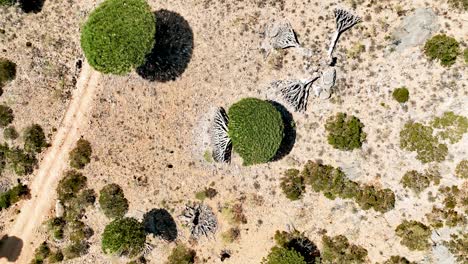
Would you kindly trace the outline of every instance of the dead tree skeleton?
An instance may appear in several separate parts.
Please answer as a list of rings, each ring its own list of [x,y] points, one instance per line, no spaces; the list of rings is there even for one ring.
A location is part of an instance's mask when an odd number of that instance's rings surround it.
[[[268,23],[265,28],[264,36],[265,38],[262,44],[262,48],[265,52],[265,58],[269,55],[272,49],[283,49],[293,47],[300,47],[295,34],[289,21],[285,20],[280,21],[272,21]]]
[[[216,217],[213,212],[212,208],[204,204],[199,203],[192,205],[186,205],[185,209],[180,217],[180,219],[190,228],[191,237],[197,240],[202,236],[210,237],[212,235],[217,231],[217,225],[218,225]]]
[[[318,77],[313,78],[305,80],[306,81],[298,80],[294,80],[276,81],[272,83],[272,87],[278,91],[279,91],[284,100],[293,107],[295,111],[305,111],[307,107],[308,100],[311,83],[315,81]]]
[[[228,117],[224,108],[220,107],[216,110],[215,114],[211,134],[212,132],[211,138],[213,151],[212,152],[212,156],[215,162],[229,162],[231,155],[232,144],[231,140],[228,135]]]
[[[330,46],[328,52],[328,58],[331,62],[333,59],[333,52],[337,44],[339,38],[341,34],[355,25],[360,22],[361,22],[361,18],[343,9],[335,9],[334,11],[336,23],[336,30],[331,39]]]

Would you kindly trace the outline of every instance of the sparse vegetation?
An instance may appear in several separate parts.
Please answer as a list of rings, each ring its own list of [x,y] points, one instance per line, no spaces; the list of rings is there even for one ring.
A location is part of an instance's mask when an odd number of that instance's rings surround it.
[[[69,155],[70,161],[70,166],[76,169],[82,169],[91,161],[92,149],[90,142],[84,139],[80,138],[77,142],[76,147],[71,151]]]
[[[16,140],[19,136],[19,135],[15,128],[13,128],[15,127],[10,125],[4,129],[3,134],[4,138],[8,140]]]
[[[460,161],[456,167],[455,172],[456,176],[463,179],[468,179],[468,160],[464,159],[465,160]]]
[[[26,175],[32,173],[35,165],[37,164],[37,161],[35,157],[31,153],[27,153],[23,150],[18,148],[11,148],[13,149],[6,150],[5,155],[7,162],[17,175]]]
[[[449,5],[456,9],[465,10],[465,11],[468,10],[468,0],[448,0]]]
[[[410,151],[417,151],[417,159],[424,163],[435,162],[433,161],[439,162],[444,161],[448,153],[448,146],[439,142],[436,137],[433,136],[433,130],[431,127],[423,125],[419,123],[414,123],[410,122],[405,125],[403,129],[400,133],[400,148]]]
[[[428,221],[433,228],[437,229],[441,228],[445,226],[450,227],[455,227],[458,225],[463,226],[467,224],[467,220],[465,216],[452,208],[447,208],[441,209],[434,206],[431,212],[426,215]]]
[[[27,186],[20,183],[19,184],[12,188],[7,191],[0,194],[0,210],[2,209],[6,209],[20,200],[28,196],[30,191],[29,190]]]
[[[245,224],[247,223],[247,219],[243,211],[243,207],[241,203],[236,203],[231,205],[229,204],[225,205],[222,209],[222,211],[221,211],[223,215],[230,224],[238,225],[241,224]]]
[[[234,242],[239,239],[240,235],[240,229],[236,227],[232,227],[225,232],[221,234],[222,239],[224,243],[229,244]]]
[[[426,55],[431,60],[436,60],[440,61],[441,65],[448,67],[449,66],[453,65],[456,61],[457,56],[460,55],[459,44],[455,39],[444,34],[440,34],[433,37],[427,41],[424,47],[424,51]]]
[[[233,148],[243,159],[243,164],[247,166],[271,161],[275,156],[280,147],[284,134],[284,124],[280,112],[269,102],[253,98],[248,98],[240,100],[229,108],[229,119],[228,132],[233,144]]]
[[[16,76],[16,64],[13,62],[3,58],[0,58],[0,89],[8,82],[14,80]],[[5,5],[10,5],[14,3],[14,0],[0,0],[0,6]]]
[[[459,142],[462,138],[464,134],[468,132],[468,118],[463,116],[457,115],[452,112],[446,112],[440,117],[435,117],[431,124],[433,128],[442,130],[438,134],[438,136],[449,141],[452,144]]]
[[[284,176],[281,180],[281,184],[280,185],[283,191],[287,198],[293,201],[295,200],[299,200],[302,196],[305,191],[305,188],[304,179],[301,174],[300,176],[300,171],[295,169],[290,169],[286,171],[285,170]]]
[[[349,243],[347,238],[342,235],[331,237],[324,235],[322,238],[323,245],[321,263],[325,264],[340,263],[365,263],[367,256],[367,250],[360,246]]]
[[[366,138],[366,134],[363,130],[364,126],[357,117],[353,116],[349,116],[344,113],[338,113],[337,115],[329,118],[326,123],[325,128],[328,133],[327,140],[328,138],[328,143],[337,149],[349,151],[361,147]]]
[[[210,188],[205,188],[205,190],[201,191],[196,193],[195,196],[197,199],[202,201],[206,199],[207,198],[211,199],[215,197],[216,196],[218,192],[213,188],[209,187]]]
[[[382,263],[385,264],[417,264],[416,262],[412,262],[405,258],[406,257],[396,256],[391,256],[390,259],[389,259]]]
[[[397,235],[401,238],[401,244],[407,247],[411,250],[416,250],[423,251],[428,249],[430,245],[429,240],[432,232],[430,228],[422,223],[414,220],[409,221],[405,220],[399,225],[398,225],[395,231]]]
[[[35,251],[34,257],[31,263],[42,263],[50,256],[51,252],[51,251],[47,243],[48,242],[43,242]]]
[[[123,255],[133,257],[137,255],[143,251],[145,243],[146,237],[143,225],[134,218],[120,218],[113,221],[105,227],[104,231],[102,235],[102,249],[104,253],[109,254],[113,254],[119,256]]]
[[[102,210],[105,215],[110,218],[118,218],[123,217],[126,213],[128,209],[128,202],[124,195],[124,193],[122,189],[119,185],[115,184],[108,184],[102,188],[100,192],[99,203]]]
[[[409,99],[409,92],[407,88],[405,87],[400,87],[402,88],[398,88],[393,91],[392,95],[395,100],[400,103],[404,103],[408,101]]]
[[[426,170],[424,174],[417,171],[413,170],[405,173],[401,180],[403,187],[408,188],[412,190],[417,194],[421,193],[423,191],[427,188],[433,183],[435,185],[439,185],[441,177],[438,171],[432,170]]]
[[[66,260],[67,259],[71,259],[80,257],[86,254],[87,254],[89,246],[87,242],[86,241],[83,241],[79,242],[74,242],[70,244],[64,249],[63,254]]]
[[[88,61],[92,67],[99,71],[104,73],[121,74],[125,74],[144,63],[146,55],[150,53],[154,45],[155,25],[155,20],[154,16],[145,0],[106,0],[91,13],[82,30],[81,41],[81,46]]]
[[[47,144],[45,135],[43,130],[42,127],[36,124],[33,124],[25,129],[24,134],[24,148],[27,152],[34,153],[39,153],[41,152],[43,148],[47,147],[48,144]]]
[[[195,263],[195,259],[196,253],[194,250],[190,249],[184,245],[180,244],[173,249],[171,253],[168,257],[168,262],[167,260],[166,264],[191,264]]]
[[[13,119],[14,119],[13,110],[9,107],[5,105],[0,105],[0,127],[3,128],[7,126],[12,123]]]
[[[464,263],[468,262],[468,232],[459,232],[461,233],[451,235],[451,240],[445,242],[444,244],[455,257],[459,263]]]

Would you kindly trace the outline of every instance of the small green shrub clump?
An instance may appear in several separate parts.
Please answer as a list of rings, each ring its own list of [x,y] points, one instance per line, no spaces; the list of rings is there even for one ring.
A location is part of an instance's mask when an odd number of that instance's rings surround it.
[[[36,248],[33,260],[32,259],[31,263],[42,263],[50,256],[51,252],[50,248],[47,243],[47,242],[44,241],[38,248]]]
[[[431,60],[439,60],[442,66],[450,66],[454,64],[459,53],[460,55],[459,44],[455,39],[444,34],[440,34],[433,37],[427,41],[424,47],[424,51],[426,55]]]
[[[463,226],[467,224],[467,220],[464,215],[451,208],[447,208],[441,209],[434,206],[431,212],[425,215],[426,216],[431,227],[437,229],[441,228],[445,226],[450,227],[455,227],[458,225]]]
[[[104,73],[121,74],[125,74],[144,63],[146,55],[150,53],[154,45],[155,27],[155,18],[148,5],[145,0],[106,0],[91,13],[82,30],[81,41],[81,46],[90,65],[97,70]]]
[[[449,140],[451,144],[457,143],[462,139],[464,134],[468,132],[468,118],[460,115],[457,115],[452,112],[446,112],[440,117],[435,117],[431,123],[432,127],[441,130],[438,134],[440,138]]]
[[[344,263],[353,263],[357,264],[360,263],[365,263],[368,254],[366,249],[360,246],[355,245],[350,243],[346,237],[342,235],[331,237],[324,235],[322,239],[323,246],[321,258],[323,264]]]
[[[222,214],[230,224],[237,225],[241,224],[245,224],[247,223],[247,219],[244,213],[242,204],[240,203],[237,203],[233,204],[227,204],[222,208],[221,212]]]
[[[4,151],[7,162],[12,169],[13,169],[16,174],[21,176],[29,174],[33,172],[34,167],[37,163],[37,161],[33,154],[27,153],[23,150],[18,148],[8,149],[5,153]]]
[[[233,144],[233,148],[243,159],[244,165],[252,165],[271,161],[277,153],[281,145],[284,135],[284,126],[281,113],[269,102],[254,98],[247,98],[241,100],[230,107],[228,115],[229,117],[228,132]]]
[[[396,256],[391,256],[390,259],[389,259],[382,263],[385,264],[417,264],[416,262],[412,262],[405,258],[406,257]]]
[[[115,184],[108,184],[102,188],[100,192],[99,203],[102,210],[105,215],[109,218],[120,218],[124,216],[128,210],[128,202],[124,195],[124,193],[122,189],[119,185]]]
[[[16,0],[0,0],[0,6],[10,6],[15,4]],[[0,60],[0,64],[1,66],[1,62]],[[1,68],[0,70],[1,72]]]
[[[0,127],[3,128],[7,126],[12,123],[13,119],[14,119],[13,110],[9,107],[5,105],[0,105]]]
[[[1,88],[8,82],[15,79],[16,75],[16,64],[11,61],[8,60],[3,58],[0,58],[0,88]],[[14,3],[14,0],[0,0],[0,6],[3,5],[10,5]]]
[[[411,250],[416,250],[423,251],[429,249],[430,245],[429,240],[432,232],[430,228],[422,223],[414,220],[409,221],[405,220],[399,225],[398,225],[395,231],[397,235],[401,238],[401,244],[407,247]]]
[[[425,174],[414,170],[412,170],[405,173],[401,180],[403,187],[408,188],[412,190],[417,194],[421,193],[423,191],[427,188],[433,183],[435,185],[439,185],[441,177],[437,171],[431,170],[426,170]]]
[[[101,244],[103,252],[107,254],[112,254],[120,256],[123,255],[130,257],[134,257],[143,251],[145,243],[146,237],[143,225],[134,218],[120,218],[113,221],[105,227],[104,231],[102,235],[102,244]]]
[[[15,127],[10,125],[4,129],[3,134],[4,138],[8,140],[16,140],[19,136],[19,135],[15,128],[13,128]]]
[[[166,264],[191,264],[195,263],[196,252],[182,244],[179,244],[173,249],[171,253],[168,257]]]
[[[65,259],[72,259],[80,257],[87,254],[89,246],[89,245],[86,241],[83,241],[79,242],[74,242],[70,244],[64,249],[63,254]]]
[[[48,261],[49,259],[49,263],[58,263],[64,260],[64,256],[61,250],[57,250],[57,251],[51,253],[51,256],[50,254]]]
[[[464,51],[464,58],[465,64],[468,64],[468,48],[465,48]],[[467,4],[468,4],[468,1],[465,0]]]
[[[49,219],[46,223],[47,229],[50,233],[53,239],[58,240],[62,240],[64,237],[64,230],[66,223],[66,222],[63,218],[56,217]]]
[[[338,113],[336,116],[330,117],[327,121],[325,128],[328,133],[327,139],[329,144],[335,148],[341,150],[345,150],[349,151],[361,147],[366,138],[366,134],[363,130],[364,125],[360,121],[357,117],[353,116],[348,116],[344,113]]]
[[[2,209],[6,209],[20,200],[28,196],[30,192],[27,186],[20,183],[19,184],[7,191],[0,194],[0,210]]]
[[[267,257],[262,260],[262,264],[307,264],[307,263],[302,255],[293,249],[290,249],[282,247],[274,246],[271,250]]]
[[[66,172],[64,177],[59,181],[57,188],[57,192],[59,200],[63,202],[67,202],[76,197],[80,190],[82,190],[86,185],[87,179],[84,175],[76,171],[72,170]]]
[[[301,174],[300,176],[300,171],[295,169],[290,169],[286,171],[285,170],[284,176],[281,180],[281,184],[280,185],[283,192],[290,201],[299,200],[302,196],[305,191],[305,188],[304,179]]]
[[[454,8],[462,10],[468,10],[468,1],[466,0],[448,0],[448,3]]]
[[[444,242],[444,244],[454,256],[460,264],[461,263],[467,263],[468,261],[468,232],[463,232],[462,234],[461,232],[456,234],[451,234],[451,240],[447,241]]]
[[[224,243],[228,244],[232,243],[236,241],[240,238],[241,232],[240,234],[240,229],[237,227],[233,227],[222,233],[221,236]]]
[[[404,103],[408,101],[409,99],[409,92],[407,88],[405,87],[400,87],[402,88],[398,88],[393,91],[392,95],[395,100],[400,103]]]
[[[25,129],[24,134],[24,149],[28,152],[34,153],[38,153],[42,151],[42,149],[48,146],[44,132],[41,126],[37,125],[38,124],[33,124]]]
[[[433,161],[439,162],[444,161],[448,153],[448,149],[447,145],[440,143],[437,138],[433,134],[433,130],[431,127],[423,125],[419,123],[408,122],[400,132],[400,148],[410,151],[417,151],[417,159],[424,163],[435,162]]]
[[[468,160],[464,159],[465,160],[460,161],[456,167],[455,172],[456,176],[463,179],[468,179]]]
[[[92,149],[91,145],[89,141],[83,139],[79,139],[75,148],[71,151],[69,155],[70,161],[70,166],[76,169],[83,169],[90,161],[90,160],[92,153]]]
[[[196,193],[195,196],[198,199],[203,201],[204,200],[207,198],[211,199],[215,197],[218,193],[214,188],[208,187],[210,188],[206,188],[202,191]]]

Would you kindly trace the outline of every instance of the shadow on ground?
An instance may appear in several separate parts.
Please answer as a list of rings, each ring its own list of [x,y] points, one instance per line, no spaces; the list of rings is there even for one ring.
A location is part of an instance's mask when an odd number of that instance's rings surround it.
[[[0,261],[2,258],[6,258],[8,262],[16,262],[22,250],[23,246],[23,242],[20,238],[13,236],[9,237],[8,235],[5,235],[1,238],[0,243]]]
[[[176,240],[178,235],[177,227],[175,222],[172,216],[167,210],[163,209],[153,209],[144,215],[143,222],[145,230],[148,233],[160,237],[165,240],[171,242]]]
[[[155,45],[149,55],[147,55],[145,63],[136,70],[139,75],[143,78],[150,81],[166,82],[173,81],[183,74],[191,59],[194,45],[193,34],[191,27],[185,19],[177,13],[163,9],[155,12],[156,24]]]
[[[280,160],[291,152],[295,143],[296,137],[296,129],[293,117],[292,115],[284,106],[277,102],[273,101],[269,101],[281,114],[283,120],[284,126],[284,136],[280,146],[273,160],[274,161]]]
[[[45,0],[20,0],[20,6],[22,10],[26,13],[37,13],[41,12],[44,4]]]

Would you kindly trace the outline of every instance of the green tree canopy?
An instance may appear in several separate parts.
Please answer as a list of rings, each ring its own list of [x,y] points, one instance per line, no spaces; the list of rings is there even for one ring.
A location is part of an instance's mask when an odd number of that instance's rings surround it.
[[[262,264],[306,264],[306,261],[305,261],[303,256],[299,253],[293,249],[290,249],[276,246],[271,249],[271,251],[267,257],[262,260]]]
[[[427,41],[424,47],[424,51],[430,60],[439,60],[442,66],[449,66],[453,65],[456,61],[457,56],[461,53],[460,51],[459,44],[457,40],[444,34],[440,34],[433,37]]]
[[[0,127],[3,128],[9,125],[13,120],[14,119],[13,110],[9,107],[5,105],[0,105]]]
[[[42,148],[47,147],[48,144],[47,144],[45,135],[43,130],[42,127],[36,124],[33,124],[25,129],[24,134],[24,149],[28,152],[37,152],[35,153],[41,152]]]
[[[102,235],[102,248],[103,252],[107,254],[124,255],[131,257],[133,257],[141,253],[144,248],[146,237],[143,225],[134,218],[121,218],[113,221],[105,227],[104,231]]]
[[[71,151],[69,155],[70,161],[70,166],[76,169],[81,169],[85,167],[90,161],[90,160],[92,153],[92,148],[90,142],[86,140],[81,138],[82,139],[79,139],[75,148]]]
[[[345,150],[349,151],[361,147],[366,138],[366,134],[363,130],[364,124],[362,124],[358,118],[354,116],[348,116],[344,113],[339,113],[335,116],[333,116],[328,119],[325,128],[328,133],[328,143],[336,149]]]
[[[128,202],[124,195],[124,193],[122,189],[119,185],[115,184],[108,184],[102,188],[100,192],[99,203],[102,210],[105,215],[110,218],[118,218],[123,217],[126,213],[128,209]]]

